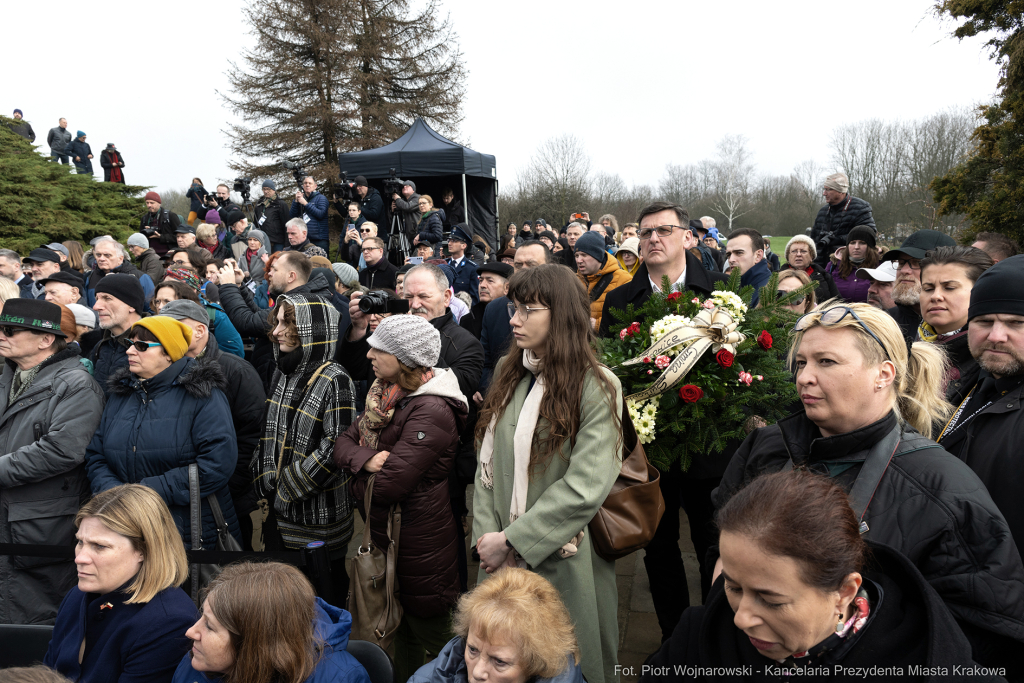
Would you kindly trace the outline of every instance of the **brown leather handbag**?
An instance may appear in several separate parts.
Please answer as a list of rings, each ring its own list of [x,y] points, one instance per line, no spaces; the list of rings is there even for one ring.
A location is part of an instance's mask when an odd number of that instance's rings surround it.
[[[350,595],[348,609],[352,616],[351,638],[375,643],[386,650],[392,642],[403,615],[403,610],[400,602],[397,581],[396,561],[401,521],[401,511],[399,503],[392,505],[389,511],[387,532],[389,541],[386,551],[374,546],[371,537],[371,504],[375,474],[369,477],[364,498],[366,517],[363,540],[353,560]]]
[[[621,471],[604,503],[589,525],[591,541],[598,555],[605,560],[614,561],[645,547],[652,540],[666,506],[659,485],[660,472],[648,462],[643,446],[639,441],[625,405],[622,414],[623,458]]]

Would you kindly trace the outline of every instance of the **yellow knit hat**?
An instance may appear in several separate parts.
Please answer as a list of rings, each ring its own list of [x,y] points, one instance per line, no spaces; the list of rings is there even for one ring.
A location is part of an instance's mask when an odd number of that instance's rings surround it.
[[[191,342],[193,330],[188,326],[172,318],[164,316],[155,316],[145,318],[135,323],[131,328],[142,327],[150,331],[157,339],[173,362],[180,360],[186,353]]]

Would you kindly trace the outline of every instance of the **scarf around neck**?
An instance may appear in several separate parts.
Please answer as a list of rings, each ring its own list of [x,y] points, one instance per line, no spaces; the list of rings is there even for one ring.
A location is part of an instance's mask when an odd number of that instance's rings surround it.
[[[380,433],[391,421],[398,402],[409,393],[398,384],[376,379],[369,390],[365,402],[365,410],[359,421],[358,428],[361,446],[377,449]]]
[[[523,351],[523,366],[535,376],[535,381],[526,398],[517,420],[513,441],[514,475],[509,517],[509,523],[514,522],[527,511],[529,476],[529,470],[533,441],[539,419],[539,411],[545,390],[545,384],[542,372],[542,361],[530,348]],[[491,420],[485,432],[480,448],[481,482],[486,489],[493,489],[493,479],[494,435],[497,418],[496,414]],[[584,536],[584,530],[582,530],[559,550],[563,559],[575,555]]]

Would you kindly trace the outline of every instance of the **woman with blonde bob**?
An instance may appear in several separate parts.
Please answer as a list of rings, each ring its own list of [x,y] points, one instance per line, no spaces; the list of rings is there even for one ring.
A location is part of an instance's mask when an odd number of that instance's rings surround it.
[[[811,284],[811,280],[804,271],[788,269],[779,273],[777,289],[779,297],[807,285]],[[816,299],[814,289],[803,296],[788,303],[783,307],[793,312],[800,314],[810,313],[816,307]]]
[[[499,570],[460,599],[452,622],[456,636],[443,649],[435,660],[423,666],[409,679],[409,683],[447,683],[460,680],[478,681],[493,680],[503,683],[582,683],[583,677],[580,665],[580,654],[570,616],[557,590],[548,580],[529,570],[511,567]]]
[[[316,597],[309,580],[294,566],[274,562],[258,563],[242,562],[230,565],[207,587],[200,617],[186,634],[193,644],[191,651],[182,658],[173,678],[173,683],[193,683],[197,681],[215,680],[232,683],[370,683],[366,671],[346,649],[351,631],[351,614]]]
[[[184,633],[195,620],[196,608],[186,593],[179,588],[187,576],[188,566],[184,546],[168,507],[154,489],[138,484],[125,484],[99,493],[80,509],[75,519],[77,543],[75,561],[78,571],[78,585],[67,594],[60,607],[44,663],[77,683],[142,680],[158,683],[168,683],[180,659],[190,646]]]
[[[760,474],[801,467],[830,476],[848,492],[864,540],[889,546],[907,556],[940,594],[975,647],[998,648],[1001,638],[1017,638],[1024,630],[1024,569],[1006,522],[979,478],[967,465],[931,440],[933,423],[952,412],[941,391],[945,360],[941,350],[926,342],[907,345],[896,322],[886,312],[867,304],[826,303],[797,320],[789,354],[803,411],[750,433],[733,457],[712,500],[717,510],[746,482]],[[975,648],[975,660],[987,664],[983,657]]]

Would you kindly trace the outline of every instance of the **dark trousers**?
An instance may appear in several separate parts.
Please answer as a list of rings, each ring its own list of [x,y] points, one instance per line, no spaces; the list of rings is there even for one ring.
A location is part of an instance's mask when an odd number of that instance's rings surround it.
[[[331,604],[340,607],[347,607],[349,583],[345,559],[345,551],[341,550],[337,557],[330,557],[330,589],[332,594],[328,596],[319,595]],[[293,550],[285,547],[283,539],[278,529],[274,512],[272,507],[263,528],[264,534],[265,550],[272,552],[287,552]],[[309,567],[304,566],[299,568],[310,580],[316,589],[317,583]]]
[[[702,600],[706,598],[710,589],[712,568],[703,566],[707,551],[717,541],[713,523],[714,510],[711,500],[711,493],[718,485],[720,479],[698,479],[681,472],[677,463],[667,472],[661,472],[660,484],[666,507],[665,513],[650,544],[646,547],[644,560],[663,641],[671,635],[684,610],[690,606],[689,589],[679,543],[680,531],[679,513],[680,507],[686,512],[690,527],[690,535],[700,568]]]
[[[69,165],[69,156],[65,154],[61,154],[51,153],[51,161],[57,161],[57,162],[65,165]]]

